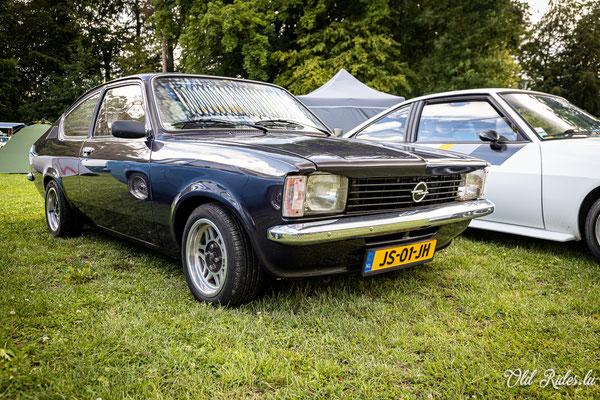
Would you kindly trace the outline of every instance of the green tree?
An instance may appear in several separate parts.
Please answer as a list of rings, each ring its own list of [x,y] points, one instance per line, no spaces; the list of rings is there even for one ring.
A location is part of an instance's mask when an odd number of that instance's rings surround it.
[[[153,16],[154,10],[151,0],[126,0],[125,4],[125,10],[129,18],[126,22],[130,39],[125,41],[121,51],[115,60],[117,64],[118,72],[122,76],[160,71],[161,67],[161,49],[155,38],[156,26]]]
[[[360,79],[378,89],[396,92],[410,92],[409,77],[412,73],[400,56],[399,45],[389,36],[390,12],[387,0],[351,2],[338,2],[331,0],[236,0],[232,2],[218,0],[206,3],[196,2],[190,11],[186,30],[180,39],[183,45],[182,62],[184,71],[234,76],[271,81],[287,87],[295,93],[300,94],[310,91],[323,84],[341,68],[345,68]]]
[[[276,77],[275,82],[287,87],[293,92],[298,94],[307,93],[323,84],[343,67],[359,79],[375,89],[396,93],[411,94],[410,78],[416,76],[409,67],[398,43],[391,34],[391,12],[388,0],[364,0],[352,2],[338,2],[330,0],[309,0],[301,13],[295,29],[297,39],[291,48],[274,52],[273,59],[282,65],[282,72]]]
[[[306,93],[323,84],[342,67],[375,89],[406,96],[417,95],[433,91],[492,86],[516,86],[520,69],[514,59],[524,30],[525,6],[516,0],[468,0],[457,2],[450,0],[360,0],[349,2],[330,0],[215,0],[207,3],[199,1],[191,8],[181,40],[183,46],[182,70],[244,77],[272,81],[287,87],[297,94]]]
[[[14,1],[7,1],[3,7],[0,7],[0,120],[14,120],[18,119],[17,107],[19,103],[21,80],[21,75],[18,68],[19,60],[15,57],[14,50],[19,47],[18,41],[13,36],[15,32],[15,27],[18,23],[17,13],[19,8]]]
[[[6,0],[0,12],[0,119],[54,118],[89,87],[115,77],[161,69],[242,77],[278,83],[298,94],[307,93],[321,85],[342,68],[376,89],[408,97],[434,91],[490,86],[514,86],[518,81],[519,68],[514,57],[524,29],[524,6],[517,0],[419,0],[361,0],[340,2],[336,0]],[[587,67],[571,71],[578,79],[573,88],[581,99],[588,98],[595,93],[594,56],[595,36],[587,37],[595,21],[585,13],[575,34],[590,50],[585,59],[575,52],[560,54],[563,60],[585,60]],[[551,77],[564,88],[562,78],[553,73]],[[180,49],[181,55],[179,66],[175,59]],[[527,71],[535,79],[536,73]]]
[[[33,113],[24,108],[25,105],[41,101],[45,92],[54,79],[65,74],[65,66],[71,62],[73,43],[79,36],[78,27],[74,20],[69,3],[57,0],[34,0],[28,1],[8,0],[3,4],[0,22],[0,37],[2,45],[0,49],[0,64],[2,68],[0,75],[0,87],[2,91],[0,95],[0,120],[19,120],[24,121],[41,118],[55,118],[58,111],[47,114]]]
[[[190,9],[194,4],[198,3],[203,4],[201,0],[197,2],[193,0],[151,0],[155,11],[151,21],[154,23],[156,40],[160,43],[161,53],[161,63],[163,72],[172,72],[176,70],[174,53],[179,41],[180,37],[186,28],[187,17]]]
[[[564,96],[579,106],[596,115],[600,115],[600,25],[600,3],[596,1],[564,0],[553,4],[548,13],[531,29],[529,39],[523,44],[520,59],[526,78],[523,87]]]
[[[410,68],[420,73],[415,84],[414,94],[483,87],[515,87],[519,81],[520,68],[514,57],[517,53],[525,30],[525,19],[526,5],[516,0],[467,0],[458,2],[453,0],[425,0],[417,2],[410,0],[397,0],[391,8],[393,25],[394,39],[401,44],[400,51],[407,61]]]
[[[226,4],[222,1],[217,1],[205,3],[200,1],[196,2],[190,11],[188,28],[181,38],[183,48],[182,57],[183,69],[188,72],[204,73],[227,76],[236,76],[260,80],[271,80],[270,71],[272,44],[275,39],[273,26],[274,12],[264,7],[265,2],[253,0],[249,1],[243,1],[237,0],[232,3]]]
[[[53,120],[78,97],[88,89],[106,80],[126,74],[155,71],[159,68],[158,50],[153,42],[154,27],[149,18],[153,11],[149,0],[100,0],[96,1],[80,0],[6,0],[0,8],[0,120],[15,120],[26,121],[42,118]]]

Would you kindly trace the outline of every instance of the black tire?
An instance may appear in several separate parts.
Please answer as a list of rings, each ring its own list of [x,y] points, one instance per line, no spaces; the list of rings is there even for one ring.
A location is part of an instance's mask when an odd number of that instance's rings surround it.
[[[191,292],[199,301],[227,306],[235,306],[251,301],[257,297],[263,280],[263,272],[251,245],[245,233],[230,212],[222,206],[216,203],[209,203],[197,207],[188,218],[184,231],[181,248],[182,261],[185,277]]]
[[[598,199],[591,207],[588,212],[586,217],[584,229],[584,233],[585,239],[589,249],[594,257],[600,262],[600,199]]]
[[[60,237],[74,236],[80,234],[83,226],[82,220],[77,213],[68,203],[59,184],[55,180],[51,180],[46,187],[45,202],[45,214],[48,229],[52,235]]]

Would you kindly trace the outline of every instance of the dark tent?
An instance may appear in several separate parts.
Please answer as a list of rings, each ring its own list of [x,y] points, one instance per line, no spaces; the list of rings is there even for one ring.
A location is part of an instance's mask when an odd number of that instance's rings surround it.
[[[373,116],[390,107],[405,100],[404,97],[392,95],[374,90],[361,82],[343,68],[337,74],[321,87],[306,95],[296,96],[327,125],[331,128],[341,128],[346,132]]]
[[[25,127],[16,132],[0,150],[0,173],[26,173],[30,172],[29,161],[29,151],[34,142],[52,126],[48,124],[34,124]]]

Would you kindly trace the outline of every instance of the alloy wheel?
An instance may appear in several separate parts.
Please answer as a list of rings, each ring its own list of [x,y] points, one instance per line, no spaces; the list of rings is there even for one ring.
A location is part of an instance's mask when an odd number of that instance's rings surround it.
[[[192,226],[187,237],[186,250],[186,259],[190,274],[191,279],[194,285],[204,296],[213,297],[217,295],[223,288],[227,274],[227,256],[226,247],[221,233],[214,223],[207,219],[199,219]]]

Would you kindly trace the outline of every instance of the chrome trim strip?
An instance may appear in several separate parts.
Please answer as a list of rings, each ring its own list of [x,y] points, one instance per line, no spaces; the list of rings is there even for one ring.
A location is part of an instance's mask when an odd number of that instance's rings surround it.
[[[310,245],[335,241],[402,232],[412,229],[429,227],[464,221],[490,214],[494,211],[494,204],[485,198],[473,201],[457,202],[424,209],[365,216],[342,218],[311,222],[281,225],[275,226],[268,229],[268,239],[280,243],[288,245]]]

